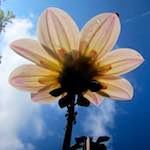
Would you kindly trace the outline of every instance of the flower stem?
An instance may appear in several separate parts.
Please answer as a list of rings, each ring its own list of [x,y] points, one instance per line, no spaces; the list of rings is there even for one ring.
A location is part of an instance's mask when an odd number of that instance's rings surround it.
[[[70,149],[71,139],[72,133],[72,129],[75,119],[76,114],[75,111],[75,95],[72,96],[72,101],[70,105],[67,106],[68,110],[67,118],[68,116],[67,121],[67,122],[65,134],[63,146],[63,149],[61,150],[69,150]]]

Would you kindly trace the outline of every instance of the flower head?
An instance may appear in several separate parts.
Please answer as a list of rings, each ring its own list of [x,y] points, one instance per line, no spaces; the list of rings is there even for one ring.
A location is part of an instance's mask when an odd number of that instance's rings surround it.
[[[136,68],[143,62],[143,58],[137,51],[127,48],[121,48],[111,51],[117,40],[120,33],[120,23],[118,15],[115,13],[105,13],[98,15],[93,18],[85,25],[81,31],[80,31],[75,23],[69,15],[61,9],[55,8],[47,8],[42,14],[39,19],[37,30],[38,40],[26,39],[20,39],[11,43],[10,47],[17,53],[33,62],[34,64],[23,65],[12,72],[10,76],[10,83],[17,88],[31,92],[32,100],[36,102],[51,102],[59,99],[65,96],[65,101],[69,100],[70,95],[78,95],[78,104],[82,105],[81,100],[86,102],[86,98],[90,102],[96,104],[100,103],[102,101],[102,97],[109,97],[113,99],[121,100],[125,99],[128,100],[132,98],[133,94],[133,89],[130,83],[125,79],[119,76]]]

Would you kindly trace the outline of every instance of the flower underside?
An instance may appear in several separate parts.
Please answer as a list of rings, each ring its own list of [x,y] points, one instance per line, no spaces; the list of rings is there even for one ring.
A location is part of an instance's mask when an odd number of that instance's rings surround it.
[[[94,64],[90,57],[80,56],[82,57],[77,58],[77,60],[72,58],[73,57],[69,54],[68,54],[65,59],[64,63],[64,67],[62,73],[60,75],[59,81],[61,85],[61,86],[66,92],[71,93],[81,93],[89,89],[90,89],[91,84],[93,77],[97,75],[98,73],[97,69],[94,66]]]
[[[54,96],[58,96],[64,93],[65,91],[67,94],[67,96],[63,97],[62,101],[63,100],[70,102],[68,101],[72,102],[68,99],[73,99],[76,94],[78,97],[78,104],[83,105],[85,105],[83,103],[85,103],[89,102],[81,95],[88,90],[90,90],[94,92],[99,91],[102,87],[102,85],[97,81],[93,79],[94,77],[98,75],[98,71],[94,65],[94,62],[90,57],[82,56],[75,58],[72,55],[72,53],[68,53],[70,54],[66,54],[63,64],[63,69],[58,79],[61,86],[61,88],[56,89],[50,92],[50,94]],[[79,98],[80,100],[80,102],[79,103]],[[82,103],[81,100],[82,101],[84,102]]]

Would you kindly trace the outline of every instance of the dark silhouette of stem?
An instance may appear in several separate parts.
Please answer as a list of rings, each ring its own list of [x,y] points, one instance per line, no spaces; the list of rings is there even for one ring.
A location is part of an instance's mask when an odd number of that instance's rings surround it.
[[[71,143],[72,129],[75,119],[76,114],[75,111],[75,96],[73,96],[71,104],[67,106],[68,110],[68,114],[65,116],[69,117],[67,119],[67,123],[65,133],[64,141],[63,146],[63,150],[69,150],[70,148]]]

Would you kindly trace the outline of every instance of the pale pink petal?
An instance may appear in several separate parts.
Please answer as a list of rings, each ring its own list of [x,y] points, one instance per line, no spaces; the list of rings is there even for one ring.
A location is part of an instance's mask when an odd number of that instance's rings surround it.
[[[59,62],[50,56],[42,47],[37,41],[30,39],[18,39],[20,40],[13,41],[10,45],[10,46],[15,52],[24,57],[39,65],[40,66],[44,67],[51,70],[59,71],[61,67],[60,66]]]
[[[98,93],[104,96],[109,97],[113,99],[122,100],[128,100],[132,99],[133,95],[133,88],[131,84],[125,79],[120,77],[100,77],[99,80],[98,80],[103,87]]]
[[[101,61],[99,61],[98,65],[100,73],[100,74],[105,75],[121,75],[126,73],[138,67],[144,60],[142,56],[137,51],[127,48],[122,48],[113,51],[104,56]]]
[[[105,54],[113,48],[118,38],[120,31],[120,22],[118,17],[116,13],[105,13],[98,15],[93,18],[85,25],[81,31],[80,51],[80,52],[83,56],[84,55],[95,57],[98,59],[105,55]]]
[[[103,99],[102,100],[102,96],[101,96],[95,92],[87,91],[84,95],[84,97],[92,103],[96,105],[96,104],[100,104],[101,103]]]
[[[63,57],[64,54],[73,50],[78,50],[79,46],[79,30],[77,26],[70,16],[67,13],[60,9],[51,7],[45,10],[42,14],[39,19],[38,28],[38,36],[39,40],[48,53],[52,54],[52,53],[56,55],[58,58]]]
[[[28,91],[32,92],[36,92],[44,87],[57,82],[58,73],[51,71],[48,70],[35,65],[24,65],[15,69],[11,74],[9,78],[9,80],[10,84],[17,88]],[[43,80],[47,80],[49,82],[42,82]]]
[[[42,89],[36,93],[32,93],[31,95],[32,101],[36,102],[47,103],[53,102],[60,99],[61,96],[55,97],[50,94],[49,93],[53,90],[59,88],[59,84],[55,84],[51,86],[48,86]]]

